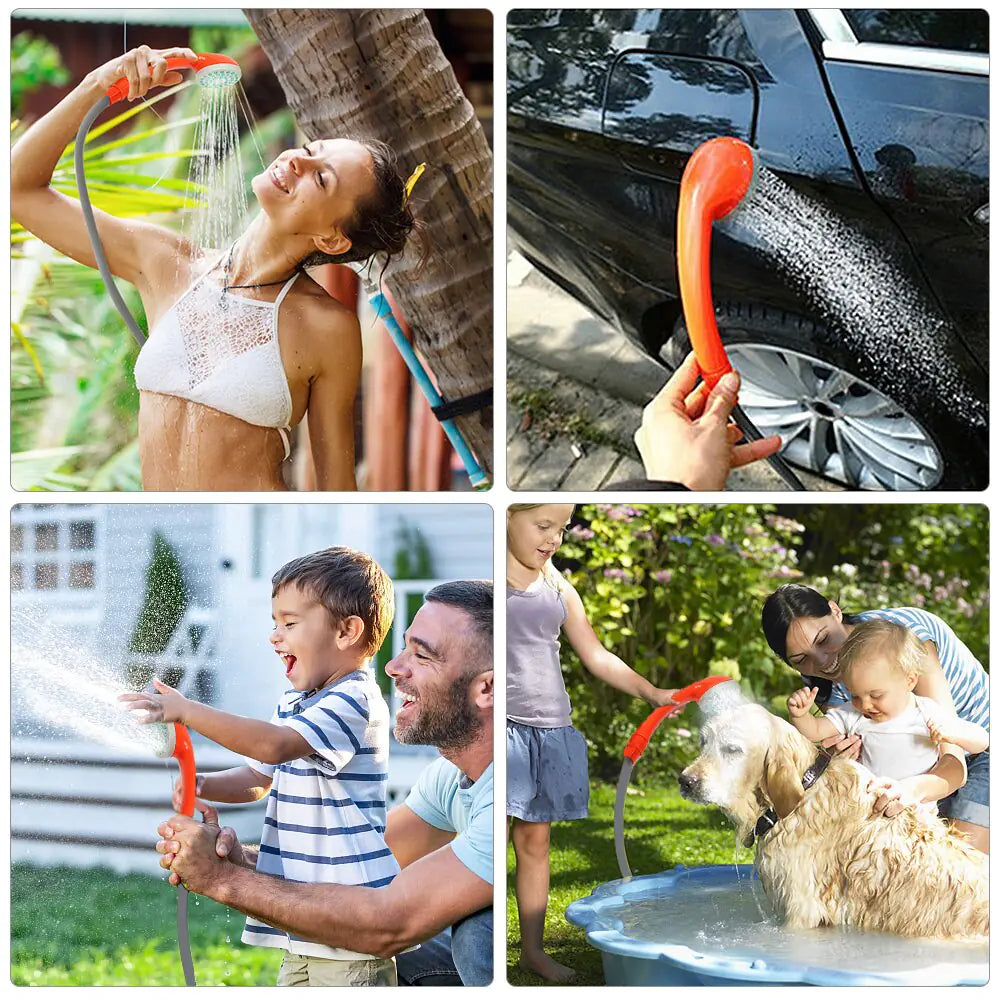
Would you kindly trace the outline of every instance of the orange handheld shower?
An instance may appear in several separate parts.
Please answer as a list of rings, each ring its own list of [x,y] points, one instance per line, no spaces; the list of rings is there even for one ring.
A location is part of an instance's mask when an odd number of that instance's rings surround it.
[[[732,137],[720,137],[708,141],[697,148],[688,161],[681,179],[677,220],[677,259],[680,295],[686,324],[692,347],[704,380],[711,390],[721,377],[732,369],[718,332],[711,289],[710,258],[712,224],[730,213],[746,196],[751,186],[755,170],[754,153],[746,143]]]
[[[634,766],[645,750],[656,728],[667,718],[681,712],[685,706],[693,702],[701,702],[708,692],[713,692],[709,697],[714,703],[713,711],[717,711],[723,705],[737,704],[745,701],[737,683],[727,676],[709,676],[676,691],[673,704],[657,707],[637,729],[628,742],[624,751],[624,759],[617,787],[614,820],[614,835],[616,855],[622,878],[631,878],[624,842],[624,806],[627,789]],[[729,685],[719,689],[718,685]]]
[[[197,55],[195,60],[182,57],[171,57],[166,60],[168,70],[194,69],[198,85],[212,89],[233,86],[241,80],[241,69],[235,60],[226,55],[206,53]],[[128,78],[123,77],[105,91],[112,105],[127,97],[129,88]]]
[[[164,758],[172,757],[177,760],[181,774],[182,800],[180,812],[193,818],[195,806],[196,769],[192,743],[189,732],[182,724],[175,722],[162,725],[164,733],[164,743],[155,750],[157,757]],[[195,986],[196,982],[189,940],[187,914],[188,890],[181,884],[178,888],[177,909],[178,946],[186,985]]]
[[[195,799],[196,769],[192,743],[188,729],[180,723],[165,724],[167,737],[165,745],[157,750],[156,755],[161,758],[173,757],[177,760],[181,775],[182,795],[181,814],[191,817],[194,815]]]
[[[759,166],[754,151],[744,142],[733,137],[718,137],[701,144],[691,156],[682,175],[678,200],[676,248],[679,290],[688,335],[704,382],[710,392],[722,377],[733,369],[722,342],[716,322],[711,283],[711,233],[713,223],[727,216],[743,202],[753,196],[753,185]],[[805,488],[786,461],[776,453],[767,458],[768,463],[790,488],[801,491]],[[735,405],[731,414],[747,441],[759,440],[763,436],[740,406]]]
[[[80,205],[97,265],[111,301],[140,347],[145,343],[146,336],[131,313],[114,280],[103,248],[87,186],[84,153],[89,131],[94,122],[109,106],[126,98],[128,94],[128,79],[121,78],[107,90],[86,114],[78,129],[74,149],[74,166]],[[237,85],[241,77],[240,66],[230,57],[218,54],[198,54],[194,60],[182,57],[167,58],[168,69],[194,69],[198,86],[212,90],[220,90]]]

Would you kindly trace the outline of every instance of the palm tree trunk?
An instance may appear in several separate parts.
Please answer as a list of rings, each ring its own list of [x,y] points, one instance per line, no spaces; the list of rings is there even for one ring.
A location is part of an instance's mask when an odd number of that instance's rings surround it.
[[[423,161],[429,165],[413,194],[418,216],[425,221],[430,247],[425,269],[418,276],[416,253],[411,253],[391,268],[385,280],[415,334],[415,346],[427,360],[444,399],[452,400],[492,387],[493,356],[492,239],[492,157],[483,132],[422,12],[410,10],[246,9],[246,15],[269,58],[300,128],[310,138],[345,136],[372,137],[388,142],[400,157],[401,169],[407,172]],[[460,418],[457,422],[485,470],[492,468],[492,406]]]

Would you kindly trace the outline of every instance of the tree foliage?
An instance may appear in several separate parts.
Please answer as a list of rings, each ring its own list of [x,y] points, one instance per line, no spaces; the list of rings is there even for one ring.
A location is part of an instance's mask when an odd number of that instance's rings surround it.
[[[795,581],[812,586],[850,611],[897,606],[921,606],[945,619],[983,664],[988,667],[988,510],[978,505],[826,505],[785,509],[767,505],[583,505],[556,559],[581,596],[589,619],[604,644],[659,687],[675,688],[714,673],[738,679],[749,695],[779,711],[799,677],[770,651],[760,627],[760,610],[767,595],[784,582]],[[568,643],[563,643],[563,661],[576,724],[589,741],[595,773],[608,778],[618,771],[625,742],[647,713],[646,707],[594,680],[582,667]],[[642,771],[674,773],[694,757],[696,714],[691,712],[660,727]],[[817,553],[825,553],[828,569],[807,576],[802,567],[817,564]]]

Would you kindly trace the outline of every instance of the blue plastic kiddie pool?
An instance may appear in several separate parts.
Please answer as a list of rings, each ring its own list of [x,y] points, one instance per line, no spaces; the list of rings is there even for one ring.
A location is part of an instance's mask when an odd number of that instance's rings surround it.
[[[982,985],[988,981],[988,945],[908,938],[833,927],[798,932],[781,927],[770,909],[751,865],[697,867],[603,883],[587,898],[575,901],[567,908],[567,920],[586,931],[587,941],[601,952],[608,986],[809,984],[847,986],[872,985]]]

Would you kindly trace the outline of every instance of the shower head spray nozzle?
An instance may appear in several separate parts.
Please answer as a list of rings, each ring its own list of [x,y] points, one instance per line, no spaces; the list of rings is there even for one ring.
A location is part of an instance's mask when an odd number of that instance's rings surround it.
[[[745,143],[733,137],[720,137],[705,142],[694,151],[685,168],[680,185],[677,221],[677,257],[679,286],[686,326],[703,378],[710,388],[732,368],[719,336],[711,294],[710,255],[712,222],[725,217],[750,195],[757,166],[754,151]]]
[[[708,719],[732,708],[740,707],[750,703],[737,682],[732,679],[712,687],[698,699],[698,706],[703,718]]]
[[[624,751],[624,756],[635,763],[645,750],[653,733],[663,720],[682,711],[685,706],[692,702],[700,702],[711,689],[726,682],[733,683],[727,676],[709,676],[676,691],[673,697],[673,703],[655,709],[639,727],[628,742]]]
[[[194,816],[196,772],[192,743],[189,732],[184,725],[176,723],[159,724],[164,732],[163,742],[155,749],[156,757],[165,758],[174,757],[178,762],[181,774],[182,796],[181,812],[188,816]]]
[[[166,61],[169,70],[193,69],[198,86],[209,89],[221,89],[237,85],[241,78],[241,70],[237,62],[231,57],[219,54],[206,53],[198,55],[195,60],[183,57],[170,57]],[[127,97],[129,88],[128,79],[123,77],[110,87],[106,92],[111,105]]]

